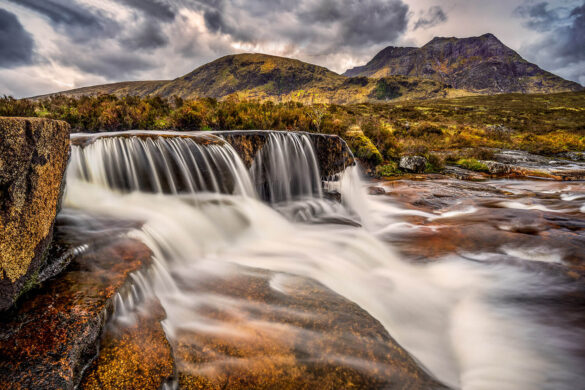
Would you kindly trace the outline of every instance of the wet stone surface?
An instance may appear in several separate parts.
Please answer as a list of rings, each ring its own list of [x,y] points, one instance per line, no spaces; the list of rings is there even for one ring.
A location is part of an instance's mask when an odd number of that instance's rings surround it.
[[[314,281],[300,277],[240,268],[236,276],[220,278],[205,274],[196,286],[184,284],[183,289],[209,297],[208,302],[197,309],[197,313],[206,326],[178,329],[173,343],[180,389],[346,389],[350,388],[363,389],[437,389],[444,388],[419,367],[406,351],[399,346],[379,323],[359,307]]]
[[[53,388],[72,389],[79,381],[83,368],[94,358],[102,331],[107,318],[113,307],[113,298],[117,291],[128,283],[130,274],[149,264],[151,253],[142,243],[128,238],[111,238],[108,244],[96,246],[74,258],[65,272],[53,279],[46,281],[40,289],[32,292],[21,300],[12,311],[4,313],[0,319],[0,389],[46,389]]]
[[[418,227],[407,234],[398,233],[388,239],[398,245],[407,256],[414,259],[436,259],[452,253],[490,253],[501,254],[522,259],[561,264],[574,270],[585,271],[585,215],[582,210],[585,203],[585,185],[579,182],[525,181],[506,180],[481,182],[468,182],[450,179],[420,181],[392,181],[384,184],[389,197],[405,207],[430,213],[431,218],[415,216],[405,217],[408,221]]]
[[[133,313],[131,318],[124,320],[130,322],[120,324],[121,320],[113,320],[106,330],[99,349],[99,355],[85,372],[84,377],[79,387],[81,389],[131,389],[154,390],[161,389],[164,383],[170,383],[174,375],[174,362],[171,349],[160,321],[164,320],[166,313],[155,298],[141,304],[141,309]]]

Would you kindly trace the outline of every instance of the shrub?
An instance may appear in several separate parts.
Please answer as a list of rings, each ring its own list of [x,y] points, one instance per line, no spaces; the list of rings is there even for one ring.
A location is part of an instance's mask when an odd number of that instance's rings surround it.
[[[376,169],[376,173],[378,176],[387,177],[392,176],[401,175],[402,173],[398,167],[397,163],[393,161],[391,161],[379,166]]]
[[[383,162],[383,157],[379,151],[369,138],[364,135],[361,131],[357,131],[354,129],[346,132],[346,140],[352,151],[356,157],[374,166],[378,165]]]
[[[427,166],[425,171],[428,173],[435,173],[440,172],[444,169],[445,165],[445,159],[443,156],[433,153],[432,153],[428,155],[427,160]]]

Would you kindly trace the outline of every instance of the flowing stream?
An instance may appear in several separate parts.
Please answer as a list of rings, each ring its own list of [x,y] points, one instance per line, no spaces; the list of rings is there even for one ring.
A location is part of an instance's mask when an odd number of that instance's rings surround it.
[[[240,316],[249,316],[245,301],[199,290],[196,286],[209,277],[227,277],[241,272],[270,271],[270,287],[285,295],[298,288],[294,275],[312,279],[360,306],[381,323],[391,336],[415,358],[419,365],[448,387],[467,389],[569,389],[584,388],[583,329],[555,323],[548,299],[572,294],[575,287],[560,274],[526,266],[514,256],[514,247],[508,256],[494,253],[450,254],[429,262],[416,262],[406,259],[386,238],[391,232],[407,233],[418,228],[406,219],[433,221],[455,215],[408,209],[384,199],[368,195],[356,166],[346,168],[339,181],[325,183],[325,190],[336,189],[341,195],[341,203],[325,197],[311,140],[303,134],[274,133],[248,170],[229,143],[198,143],[188,138],[156,137],[104,137],[82,146],[74,146],[68,173],[65,203],[66,209],[142,223],[142,228],[130,234],[147,244],[154,254],[155,264],[138,284],[159,299],[166,313],[164,330],[171,343],[193,333],[237,335],[242,330],[202,310],[211,307]],[[118,315],[128,317],[133,298],[119,296]],[[176,355],[178,370],[197,369]],[[252,326],[277,332],[274,324],[257,321]],[[473,214],[475,209],[467,207],[457,212]]]

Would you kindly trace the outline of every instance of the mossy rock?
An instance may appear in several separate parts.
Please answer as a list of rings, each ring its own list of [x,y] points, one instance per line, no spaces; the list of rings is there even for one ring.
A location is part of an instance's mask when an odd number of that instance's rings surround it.
[[[44,261],[45,253],[52,238],[53,225],[59,206],[62,191],[64,175],[69,155],[69,126],[66,122],[35,118],[20,118],[0,117],[0,307],[0,311],[10,307],[25,288],[30,288],[33,280]]]

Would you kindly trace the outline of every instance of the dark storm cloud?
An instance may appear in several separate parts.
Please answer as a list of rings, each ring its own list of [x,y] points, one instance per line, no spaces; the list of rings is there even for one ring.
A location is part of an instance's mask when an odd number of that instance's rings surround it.
[[[447,21],[447,17],[445,13],[440,6],[431,6],[427,12],[416,21],[414,26],[414,30],[421,28],[426,29],[437,25],[443,23]]]
[[[550,9],[548,2],[540,2],[538,3],[527,3],[520,6],[514,11],[516,16],[526,19],[525,25],[530,28],[539,31],[547,31],[556,26],[556,25],[561,19],[560,13],[565,10],[564,8],[558,9]]]
[[[143,12],[152,18],[161,20],[169,22],[175,19],[175,11],[169,2],[162,0],[121,0],[121,4],[122,3],[134,9],[139,10]]]
[[[33,41],[31,36],[23,27],[15,15],[5,10],[0,9],[0,66],[5,68],[32,63]]]
[[[560,47],[558,52],[566,58],[573,60],[585,60],[585,1],[581,6],[574,8],[571,12],[570,16],[573,20],[573,23],[567,27],[560,29],[559,33],[565,36],[564,44]]]
[[[390,42],[396,39],[405,31],[408,21],[408,6],[400,0],[320,0],[291,2],[285,1],[253,0],[228,2],[221,0],[202,0],[195,2],[203,13],[206,26],[210,31],[229,35],[236,41],[255,43],[262,40],[287,41],[296,44],[317,46],[331,52],[333,48],[360,46],[375,43]],[[258,28],[254,28],[255,23],[271,26],[270,31],[262,31]]]
[[[585,1],[580,5],[571,9],[561,7],[551,8],[549,3],[543,2],[535,4],[529,3],[517,8],[515,12],[517,16],[526,19],[524,24],[528,27],[539,31],[548,32],[544,41],[540,43],[541,49],[546,51],[552,55],[557,56],[556,60],[562,59],[564,61],[571,62],[585,60]]]
[[[557,70],[562,73],[564,77],[579,81],[583,84],[585,77],[585,2],[571,8],[551,6],[548,2],[533,3],[527,2],[515,10],[515,15],[523,19],[526,27],[542,32],[545,36],[540,40],[526,49],[531,52],[533,57],[546,68],[553,71]]]
[[[97,10],[91,10],[73,1],[63,0],[7,0],[14,3],[28,8],[48,18],[52,25],[58,29],[62,28],[73,39],[79,41],[84,41],[100,37],[106,37],[113,36],[119,29],[118,24],[113,20]]]
[[[129,35],[121,40],[121,45],[128,49],[134,50],[139,49],[150,50],[166,46],[169,41],[167,36],[162,31],[158,25],[154,23],[144,23]]]

